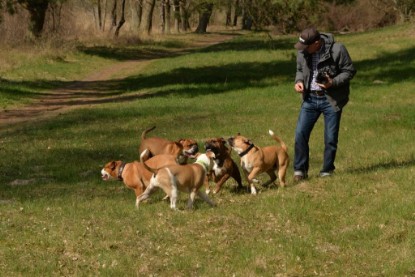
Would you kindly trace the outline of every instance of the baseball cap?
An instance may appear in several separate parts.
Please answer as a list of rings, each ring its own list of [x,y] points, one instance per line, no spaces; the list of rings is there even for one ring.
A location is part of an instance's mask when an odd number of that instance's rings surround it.
[[[313,27],[309,27],[311,28],[304,29],[301,33],[299,37],[299,41],[296,43],[294,47],[299,50],[303,50],[316,41],[320,39],[320,34],[316,28]]]

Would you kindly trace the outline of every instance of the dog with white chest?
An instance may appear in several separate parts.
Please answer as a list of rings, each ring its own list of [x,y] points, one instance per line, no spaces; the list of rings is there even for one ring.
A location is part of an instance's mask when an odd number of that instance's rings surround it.
[[[216,184],[215,188],[213,191],[214,194],[219,192],[223,184],[231,177],[237,182],[237,190],[241,190],[244,188],[242,184],[241,176],[238,167],[231,157],[230,153],[232,149],[226,146],[227,143],[225,139],[221,137],[217,137],[205,140],[205,150],[210,150],[215,153],[214,165],[212,169],[208,174],[209,180],[213,180]],[[210,190],[209,186],[209,182],[206,182],[206,193],[209,194]]]
[[[200,189],[206,179],[206,175],[211,169],[213,165],[213,159],[215,156],[213,152],[207,151],[205,154],[198,154],[195,162],[191,164],[179,165],[173,165],[167,166],[158,170],[148,166],[146,162],[142,164],[150,171],[154,172],[149,185],[142,195],[138,199],[138,203],[148,198],[154,188],[159,187],[170,197],[170,209],[177,210],[176,204],[178,197],[180,191],[185,192],[190,194],[187,207],[192,209],[196,194],[211,206],[216,206],[216,204]]]
[[[277,179],[275,172],[278,171],[279,184],[282,188],[286,185],[285,176],[286,178],[286,173],[289,163],[289,158],[286,145],[279,137],[275,135],[273,131],[269,130],[269,133],[274,140],[280,144],[280,146],[276,145],[261,147],[255,146],[251,140],[239,134],[234,137],[230,137],[228,141],[230,145],[239,155],[241,159],[241,167],[242,167],[251,189],[251,194],[257,194],[254,183],[259,181],[255,178],[262,173],[267,173],[271,179],[263,184],[263,186],[267,186],[272,183]]]
[[[104,181],[113,180],[118,180],[123,182],[130,189],[134,190],[136,197],[136,207],[138,207],[138,200],[139,196],[143,193],[150,182],[151,177],[153,173],[145,168],[142,162],[135,161],[133,162],[127,163],[120,161],[110,161],[102,168],[101,173],[102,178]],[[164,154],[165,155],[158,155],[147,160],[146,163],[153,168],[160,168],[168,165],[172,165],[176,164],[176,156]]]

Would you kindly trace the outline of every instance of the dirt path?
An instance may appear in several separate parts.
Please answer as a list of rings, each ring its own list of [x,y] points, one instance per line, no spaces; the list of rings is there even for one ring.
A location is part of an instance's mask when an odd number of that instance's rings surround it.
[[[52,117],[73,109],[119,100],[120,97],[106,95],[106,89],[102,87],[103,81],[113,80],[115,73],[118,79],[128,77],[130,73],[134,70],[135,74],[142,68],[158,58],[147,60],[137,60],[123,61],[112,65],[92,74],[81,80],[72,82],[68,85],[64,87],[45,92],[45,94],[30,104],[17,108],[0,110],[0,126],[5,127],[21,123],[35,121]],[[207,35],[202,35],[194,42],[192,47],[171,52],[168,56],[185,55],[196,49],[202,48],[221,43],[230,39],[235,36],[228,34],[209,34]],[[126,102],[129,98],[128,96],[123,96]]]

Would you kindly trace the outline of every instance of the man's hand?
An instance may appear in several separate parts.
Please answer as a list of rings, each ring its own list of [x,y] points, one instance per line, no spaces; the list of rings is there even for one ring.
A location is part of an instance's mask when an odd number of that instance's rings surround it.
[[[326,72],[326,82],[324,83],[317,83],[317,85],[324,89],[326,89],[330,88],[333,84],[333,80]]]
[[[299,93],[303,93],[304,91],[304,86],[303,82],[297,82],[294,87],[295,90]]]

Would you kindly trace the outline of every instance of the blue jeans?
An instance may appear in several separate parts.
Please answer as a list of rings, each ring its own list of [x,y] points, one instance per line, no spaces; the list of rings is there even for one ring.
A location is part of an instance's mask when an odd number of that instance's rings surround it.
[[[325,96],[309,95],[305,96],[298,119],[295,135],[295,143],[294,170],[296,175],[300,175],[307,176],[309,168],[309,138],[316,122],[322,113],[324,117],[324,141],[325,145],[323,166],[320,172],[329,172],[335,169],[334,163],[336,155],[339,132],[340,122],[342,110],[336,112],[330,104]]]

